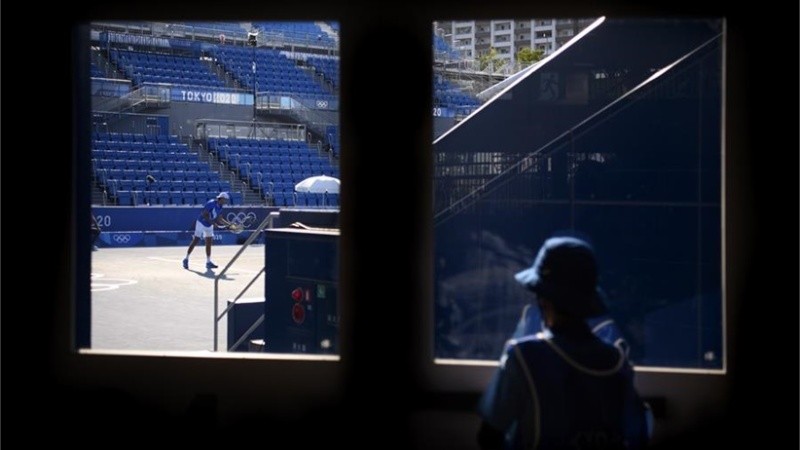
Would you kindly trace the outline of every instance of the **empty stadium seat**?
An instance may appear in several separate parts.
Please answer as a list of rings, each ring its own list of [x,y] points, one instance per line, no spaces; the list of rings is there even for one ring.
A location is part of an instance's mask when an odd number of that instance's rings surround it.
[[[158,203],[162,205],[167,205],[172,203],[170,193],[169,191],[157,191]]]
[[[132,196],[131,191],[127,190],[119,190],[116,192],[117,200],[117,204],[121,206],[129,206],[133,205]]]
[[[219,180],[219,173],[210,171],[207,163],[198,160],[196,155],[189,153],[187,145],[179,143],[176,136],[161,136],[131,133],[103,133],[95,132],[92,144],[92,161],[93,173],[100,185],[115,197],[118,190],[126,191],[117,202],[127,205],[133,204],[134,191],[142,192],[145,196],[140,202],[137,198],[136,204],[148,203],[153,204],[182,203],[166,194],[147,196],[146,191],[163,192],[197,188],[192,182],[199,180],[201,190],[211,189],[202,184],[209,180]],[[145,178],[150,175],[157,181],[148,183]],[[183,183],[187,178],[190,182],[185,187]],[[157,143],[147,141],[162,141]]]

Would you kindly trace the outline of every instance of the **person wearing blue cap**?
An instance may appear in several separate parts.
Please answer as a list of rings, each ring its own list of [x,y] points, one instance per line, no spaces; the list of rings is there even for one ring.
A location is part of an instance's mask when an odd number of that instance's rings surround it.
[[[220,192],[215,198],[206,202],[195,224],[195,231],[191,242],[188,248],[186,256],[182,262],[183,269],[188,269],[189,258],[194,248],[201,238],[204,238],[207,259],[206,264],[207,270],[219,267],[211,261],[211,250],[213,242],[214,234],[213,228],[215,224],[224,227],[228,227],[232,224],[224,219],[221,214],[224,204],[230,200],[230,195],[226,192]]]
[[[647,446],[652,429],[648,405],[641,399],[634,385],[634,371],[622,349],[600,339],[588,324],[587,319],[607,313],[602,292],[597,286],[598,270],[593,250],[585,241],[572,237],[557,237],[546,240],[531,267],[515,275],[515,279],[533,292],[542,318],[543,330],[537,333],[510,339],[506,344],[497,369],[480,399],[478,410],[482,420],[477,442],[484,449],[536,449],[575,448],[636,449]]]
[[[596,287],[596,299],[594,303],[594,314],[585,319],[594,334],[602,340],[619,348],[628,357],[630,352],[630,348],[618,326],[611,316],[605,302],[606,297],[601,287]],[[543,324],[543,318],[540,309],[533,303],[528,303],[523,309],[518,323],[511,339],[517,339],[530,335],[534,335],[546,328]],[[537,261],[541,264],[540,258],[544,258],[543,250],[539,254],[532,267],[522,271],[515,275],[516,281],[530,289],[532,285],[531,281],[536,280],[536,271]],[[543,246],[542,250],[551,246],[558,245],[571,240],[577,245],[584,246],[591,250],[589,244],[577,238],[562,237],[551,239]]]

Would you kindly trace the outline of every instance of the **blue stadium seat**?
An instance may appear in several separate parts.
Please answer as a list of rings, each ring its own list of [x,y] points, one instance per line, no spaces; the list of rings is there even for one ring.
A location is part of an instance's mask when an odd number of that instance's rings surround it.
[[[290,204],[291,199],[291,195],[288,195],[288,196],[284,193],[280,192],[276,192],[274,198],[274,206],[289,206]]]
[[[327,194],[326,199],[326,206],[333,207],[338,207],[339,205],[339,194]]]
[[[133,198],[133,202],[132,202],[134,206],[144,205],[146,200],[144,193],[140,191],[133,190],[131,193]]]
[[[131,192],[127,190],[117,190],[116,193],[117,204],[121,206],[130,206],[132,203]]]
[[[196,191],[194,195],[195,199],[195,204],[204,204],[209,200],[215,197],[215,194],[210,192],[200,191]]]
[[[120,190],[125,190],[129,191],[134,190],[134,181],[129,179],[122,179],[116,180],[112,180],[111,186],[116,186],[118,185]]]
[[[182,191],[182,202],[183,204],[192,205],[197,204],[196,199],[195,193],[193,191],[191,192],[184,191],[183,193]]]
[[[157,191],[157,195],[158,201],[159,204],[164,205],[171,204],[171,200],[170,193],[169,191]]]
[[[141,192],[141,194],[144,199],[144,204],[151,205],[157,205],[159,202],[159,197],[157,192],[155,191],[148,191],[150,190]]]
[[[196,182],[193,180],[186,180],[182,182],[183,186],[183,189],[187,191],[193,191],[198,190]]]

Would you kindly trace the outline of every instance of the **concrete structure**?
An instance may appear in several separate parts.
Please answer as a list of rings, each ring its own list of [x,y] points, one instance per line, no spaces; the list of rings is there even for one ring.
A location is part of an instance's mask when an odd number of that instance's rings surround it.
[[[533,18],[527,19],[448,21],[434,22],[434,31],[464,59],[477,61],[480,56],[488,53],[492,48],[496,49],[497,57],[504,60],[504,64],[493,71],[513,73],[522,68],[517,64],[516,55],[524,47],[543,51],[545,56],[550,54],[569,40],[585,27],[594,21],[594,18],[571,19],[557,19]]]

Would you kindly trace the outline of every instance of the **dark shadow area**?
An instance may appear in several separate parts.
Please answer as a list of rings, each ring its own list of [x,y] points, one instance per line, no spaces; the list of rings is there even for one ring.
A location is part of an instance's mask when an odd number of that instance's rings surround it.
[[[190,268],[188,269],[184,269],[206,278],[213,279],[217,276],[216,272],[212,269],[209,268],[204,271],[195,270]],[[220,278],[220,280],[231,281],[235,281],[235,278],[230,278],[227,274],[223,274]]]

